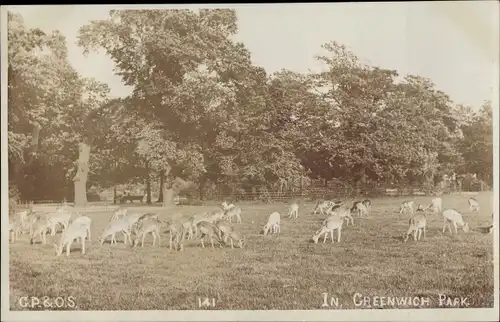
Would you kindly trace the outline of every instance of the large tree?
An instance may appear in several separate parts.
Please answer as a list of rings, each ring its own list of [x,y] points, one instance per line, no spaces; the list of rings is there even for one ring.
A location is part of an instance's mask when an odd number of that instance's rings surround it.
[[[174,177],[196,180],[205,172],[205,154],[221,129],[236,128],[241,120],[233,93],[245,80],[251,69],[250,55],[241,43],[235,43],[230,39],[237,31],[235,10],[221,9],[201,9],[196,11],[190,10],[112,10],[108,20],[94,21],[80,29],[79,43],[86,51],[103,47],[116,64],[116,70],[126,84],[134,88],[129,108],[134,110],[146,123],[143,130],[137,136],[141,138],[138,152],[169,179],[165,182],[171,182]]]
[[[90,79],[81,78],[68,62],[65,37],[57,30],[48,35],[38,29],[26,29],[20,15],[8,12],[9,63],[8,80],[9,122],[9,170],[12,183],[22,186],[21,192],[27,199],[66,197],[64,192],[56,191],[54,187],[64,190],[67,186],[69,172],[73,170],[77,142],[84,136],[89,128],[84,120],[90,109],[96,108],[99,104],[98,99],[107,93],[107,86]]]
[[[463,134],[463,139],[458,143],[459,149],[465,159],[463,172],[468,173],[473,173],[477,174],[478,179],[482,179],[491,186],[493,182],[493,114],[491,102],[487,100],[476,113],[469,109],[462,111],[466,113],[463,117],[466,120],[462,123],[461,130]]]

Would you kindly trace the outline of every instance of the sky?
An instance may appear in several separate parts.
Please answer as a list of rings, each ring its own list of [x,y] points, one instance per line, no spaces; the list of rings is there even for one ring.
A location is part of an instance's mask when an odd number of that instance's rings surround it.
[[[322,53],[321,44],[334,40],[349,47],[362,61],[384,68],[397,70],[401,75],[412,74],[429,78],[456,103],[470,105],[476,109],[486,100],[491,100],[498,90],[499,28],[498,3],[494,1],[468,1],[464,2],[419,2],[300,4],[233,5],[237,13],[239,31],[235,38],[244,43],[251,53],[253,62],[271,73],[285,68],[298,72],[319,70],[321,66],[315,61],[314,56]],[[59,30],[67,37],[69,58],[75,69],[84,77],[93,77],[110,85],[112,96],[127,96],[132,90],[123,85],[120,78],[113,73],[114,63],[102,52],[84,56],[81,48],[76,45],[78,29],[92,20],[107,19],[110,6],[67,6],[9,6],[11,10],[22,14],[26,25],[31,28],[40,28],[45,31]],[[182,7],[164,5],[163,8]],[[218,8],[224,5],[211,5]]]

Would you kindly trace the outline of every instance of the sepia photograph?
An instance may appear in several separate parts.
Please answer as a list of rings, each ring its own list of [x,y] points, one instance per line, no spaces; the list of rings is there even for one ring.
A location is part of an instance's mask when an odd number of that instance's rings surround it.
[[[495,1],[395,2],[181,5],[101,5],[1,6],[2,132],[2,321],[117,321],[430,321],[499,320],[498,210],[499,3]]]

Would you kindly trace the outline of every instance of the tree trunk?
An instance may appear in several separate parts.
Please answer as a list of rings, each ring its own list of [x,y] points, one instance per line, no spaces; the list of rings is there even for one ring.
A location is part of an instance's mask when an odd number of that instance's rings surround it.
[[[87,139],[85,142],[79,143],[79,158],[77,162],[78,166],[76,174],[74,178],[74,184],[75,192],[74,199],[75,207],[84,207],[87,203],[86,187],[89,169],[89,165],[88,164],[90,156],[90,143]]]
[[[166,208],[169,207],[175,206],[174,199],[174,192],[171,187],[171,185],[168,181],[170,180],[165,180],[169,174],[170,172],[170,167],[169,169],[164,171],[163,176],[163,182],[162,189],[161,189],[163,193],[162,207]]]
[[[32,122],[33,128],[31,142],[29,152],[29,156],[28,160],[27,165],[31,165],[36,157],[37,151],[38,151],[39,135],[41,130],[41,126],[38,122]]]
[[[366,185],[366,169],[364,165],[362,165],[360,169],[359,175],[359,179],[356,182],[356,197],[358,197],[361,195],[361,191]]]
[[[300,197],[302,200],[303,196],[303,181],[304,177],[302,174],[300,177]]]
[[[114,192],[113,199],[113,204],[116,204],[117,194],[116,186],[114,186],[113,189],[113,194]]]
[[[174,199],[175,195],[175,191],[172,188],[169,183],[164,180],[163,187],[162,189],[163,193],[162,207],[168,207],[175,206]]]
[[[151,204],[151,181],[150,176],[149,161],[147,160],[145,160],[146,178],[146,202],[147,204]]]
[[[186,189],[188,186],[188,182],[178,177],[176,177],[170,186],[168,183],[164,183],[163,194],[163,201],[162,206],[164,207],[168,207],[175,206],[174,199],[174,197],[178,195],[181,191]]]
[[[164,177],[164,172],[161,172],[160,175],[159,193],[159,197],[157,201],[162,203],[163,201],[163,193]]]
[[[199,199],[202,200],[204,199],[205,186],[207,181],[207,179],[205,175],[203,175],[200,177],[199,184]]]

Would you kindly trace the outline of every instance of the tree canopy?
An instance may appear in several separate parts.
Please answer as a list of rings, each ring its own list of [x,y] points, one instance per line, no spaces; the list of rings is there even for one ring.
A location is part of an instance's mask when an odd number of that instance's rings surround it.
[[[492,102],[486,102],[478,109],[456,104],[429,79],[416,75],[399,75],[398,71],[364,64],[345,46],[334,41],[318,46],[317,60],[323,64],[322,72],[299,73],[285,69],[271,74],[252,62],[251,54],[244,44],[233,40],[238,31],[236,11],[230,9],[156,10],[111,10],[108,19],[90,22],[79,29],[78,43],[84,53],[102,50],[115,62],[114,71],[133,91],[128,97],[112,98],[107,85],[79,75],[68,61],[65,36],[57,30],[47,34],[38,29],[27,29],[20,14],[8,13],[8,102],[9,176],[10,186],[17,187],[23,199],[72,199],[94,185],[106,188],[125,183],[145,183],[149,188],[153,179],[170,186],[182,178],[196,187],[202,196],[211,184],[247,191],[257,186],[273,189],[305,179],[340,180],[359,189],[367,185],[401,184],[433,186],[445,173],[474,173],[491,186],[493,167],[492,122]]]

